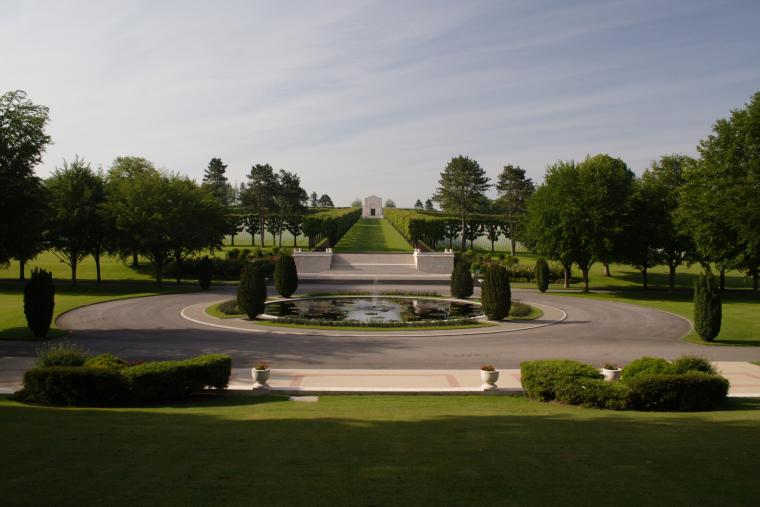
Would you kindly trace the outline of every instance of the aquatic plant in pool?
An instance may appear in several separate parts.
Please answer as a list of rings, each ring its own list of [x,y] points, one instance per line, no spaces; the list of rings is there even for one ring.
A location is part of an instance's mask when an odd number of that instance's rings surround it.
[[[479,304],[453,300],[409,297],[390,297],[386,296],[368,297],[357,297],[339,296],[286,300],[267,303],[265,313],[276,318],[321,321],[379,323],[452,322],[469,320],[484,315]]]

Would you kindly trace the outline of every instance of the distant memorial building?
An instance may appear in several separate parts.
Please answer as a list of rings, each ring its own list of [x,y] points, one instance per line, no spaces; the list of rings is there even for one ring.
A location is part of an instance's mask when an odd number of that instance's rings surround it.
[[[365,198],[363,207],[362,216],[364,218],[383,218],[383,213],[382,200],[380,197],[373,195]]]

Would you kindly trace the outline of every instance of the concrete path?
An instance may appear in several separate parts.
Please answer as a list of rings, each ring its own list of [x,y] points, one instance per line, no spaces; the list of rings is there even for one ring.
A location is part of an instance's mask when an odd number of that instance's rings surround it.
[[[273,369],[269,381],[270,391],[299,394],[342,393],[395,393],[462,394],[482,392],[480,373],[477,369],[459,370],[408,370],[346,369]],[[729,395],[739,397],[760,397],[760,367],[747,362],[716,362],[717,369],[731,382]],[[19,389],[24,371],[32,365],[33,358],[6,358],[0,358],[0,393],[10,393]],[[519,369],[500,369],[500,377],[497,383],[500,393],[522,393]],[[251,391],[253,384],[250,368],[233,368],[229,389]]]

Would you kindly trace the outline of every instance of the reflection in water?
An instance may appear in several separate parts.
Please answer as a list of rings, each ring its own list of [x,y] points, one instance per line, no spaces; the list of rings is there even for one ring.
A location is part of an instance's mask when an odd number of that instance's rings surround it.
[[[472,304],[434,299],[381,297],[336,297],[331,298],[305,299],[270,303],[266,304],[266,313],[278,317],[295,317],[307,319],[333,320],[337,321],[348,320],[366,322],[412,322],[424,320],[444,320],[473,318],[483,315],[480,306]]]

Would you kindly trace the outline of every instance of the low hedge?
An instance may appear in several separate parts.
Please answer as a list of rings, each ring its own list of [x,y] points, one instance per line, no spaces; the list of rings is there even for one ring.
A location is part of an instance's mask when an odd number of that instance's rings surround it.
[[[645,375],[660,374],[667,374],[674,373],[673,366],[670,362],[662,358],[645,356],[633,361],[623,368],[621,374],[621,380],[626,381]]]
[[[638,410],[653,411],[702,411],[715,409],[727,397],[729,386],[728,380],[721,376],[697,371],[692,371],[682,374],[657,374],[643,375],[626,382],[631,392],[630,397],[631,407]]]
[[[124,368],[121,360],[109,354],[89,358],[87,366],[65,366],[35,367],[26,372],[23,379],[23,389],[14,395],[19,401],[49,405],[80,406],[109,406],[133,402],[150,402],[180,399],[207,387],[222,389],[227,386],[231,373],[231,358],[225,355],[209,354],[182,361],[170,361],[150,362]]]
[[[581,378],[586,379],[601,379],[602,375],[597,369],[590,365],[571,360],[535,360],[521,363],[521,381],[524,392],[530,398],[545,401],[556,400],[556,389],[559,384]]]
[[[53,366],[33,368],[26,371],[23,377],[23,389],[14,396],[18,401],[48,405],[75,406],[105,406],[118,404],[128,398],[129,389],[126,378],[117,370],[108,368],[73,366]]]
[[[609,382],[602,379],[575,378],[559,382],[556,387],[556,399],[561,402],[573,405],[579,405],[589,408],[595,408],[617,410],[624,410],[630,407],[631,389],[625,384],[614,382]]]

